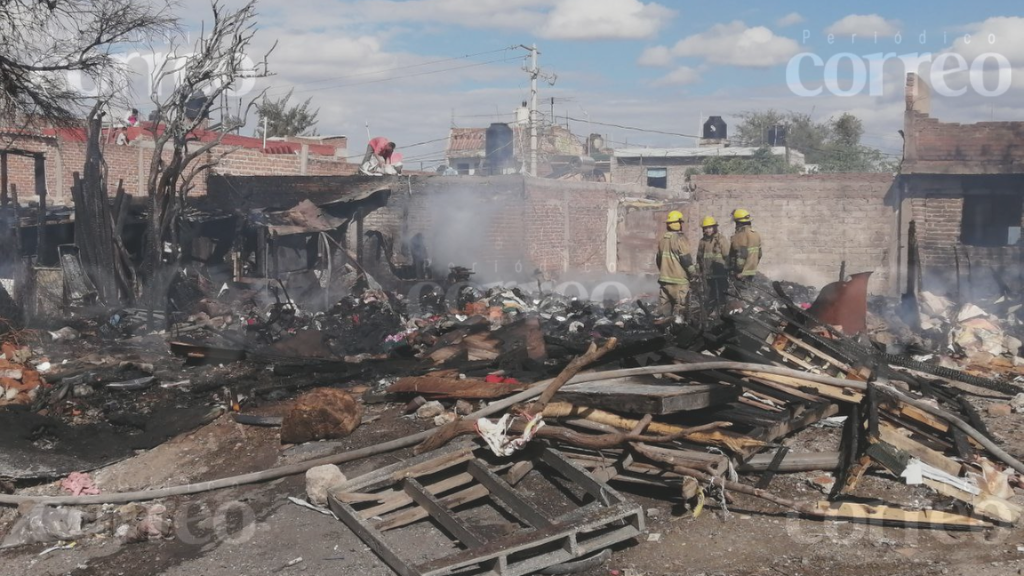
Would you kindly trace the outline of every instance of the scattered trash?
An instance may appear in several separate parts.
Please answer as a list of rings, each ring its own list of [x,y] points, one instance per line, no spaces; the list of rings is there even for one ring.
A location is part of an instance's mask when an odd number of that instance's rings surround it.
[[[87,473],[73,472],[68,477],[61,481],[61,488],[75,496],[86,495],[96,495],[101,493],[95,485],[91,477]]]

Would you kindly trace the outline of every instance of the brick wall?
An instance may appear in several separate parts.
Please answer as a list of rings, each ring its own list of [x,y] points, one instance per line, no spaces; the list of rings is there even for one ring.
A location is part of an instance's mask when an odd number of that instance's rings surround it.
[[[619,199],[628,196],[641,197],[651,191],[643,187],[602,183],[570,182],[512,176],[476,177],[413,176],[393,179],[388,205],[371,213],[364,221],[365,230],[380,230],[402,242],[422,232],[434,263],[443,270],[450,264],[473,267],[477,273],[474,279],[484,282],[522,280],[538,269],[548,272],[599,273],[614,270],[616,258],[615,229]],[[350,230],[349,245],[354,246],[354,231]]]
[[[345,162],[344,152],[330,156],[308,153],[304,163],[300,153],[268,153],[258,148],[239,148],[232,146],[222,146],[196,161],[198,165],[220,157],[224,151],[231,150],[212,171],[216,174],[245,175],[346,175],[355,173],[359,166]],[[71,187],[73,182],[73,172],[83,172],[86,145],[84,131],[60,131],[59,136],[19,136],[13,144],[14,148],[45,154],[48,203],[52,205],[72,205]],[[139,196],[144,195],[154,145],[147,137],[140,137],[123,146],[116,145],[110,138],[102,142],[111,195],[115,191],[118,181],[123,180],[127,193]],[[26,202],[35,196],[33,158],[10,155],[8,160],[9,182],[15,184],[22,202]],[[204,196],[207,191],[207,177],[194,179],[190,196]],[[164,161],[170,161],[171,153],[169,145],[163,152]],[[318,151],[327,147],[313,145],[312,149]],[[343,139],[338,141],[341,147],[345,144]]]
[[[961,289],[966,291],[969,283],[974,295],[989,295],[1001,289],[1001,282],[1014,287],[1024,281],[1024,246],[975,246],[963,244],[963,208],[965,199],[974,195],[995,194],[1018,198],[1017,202],[1024,203],[1024,176],[968,175],[912,175],[903,177],[903,219],[905,224],[914,221],[916,225],[923,280],[922,289],[944,294],[952,294],[956,288],[956,271],[958,258],[961,274]],[[900,257],[905,260],[905,253]]]
[[[946,123],[930,116],[931,90],[925,82],[913,72],[907,75],[906,92],[906,108],[904,120],[904,160],[901,172],[905,174],[1024,174],[1024,122],[980,122],[973,124]]]
[[[897,236],[897,220],[893,202],[893,176],[884,174],[820,174],[822,175],[694,176],[693,181],[696,187],[694,207],[687,215],[689,237],[695,241],[700,237],[699,220],[706,215],[714,216],[721,224],[721,230],[728,235],[733,231],[730,214],[735,208],[744,208],[752,212],[754,229],[762,235],[765,251],[762,270],[770,277],[820,286],[837,279],[842,261],[847,261],[847,273],[874,271],[869,288],[874,293],[890,292],[891,270],[895,262],[894,242]]]

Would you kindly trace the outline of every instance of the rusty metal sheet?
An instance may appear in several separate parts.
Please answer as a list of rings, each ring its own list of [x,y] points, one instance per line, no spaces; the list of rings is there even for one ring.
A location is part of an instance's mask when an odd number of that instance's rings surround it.
[[[827,285],[822,289],[817,298],[808,311],[809,314],[821,322],[834,326],[838,326],[845,334],[856,334],[866,330],[867,297],[867,285],[872,272],[864,272],[853,274],[848,281],[835,282]]]

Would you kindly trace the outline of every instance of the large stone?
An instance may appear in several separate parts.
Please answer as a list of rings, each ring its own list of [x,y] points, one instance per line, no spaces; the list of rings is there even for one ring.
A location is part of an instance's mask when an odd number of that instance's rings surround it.
[[[281,443],[300,443],[345,437],[352,433],[360,424],[364,408],[348,393],[342,390],[327,388],[320,388],[309,392],[299,397],[284,417],[281,429]]]
[[[306,490],[307,496],[310,502],[318,506],[326,506],[328,492],[330,488],[346,481],[346,477],[336,465],[324,465],[310,468],[306,473]]]

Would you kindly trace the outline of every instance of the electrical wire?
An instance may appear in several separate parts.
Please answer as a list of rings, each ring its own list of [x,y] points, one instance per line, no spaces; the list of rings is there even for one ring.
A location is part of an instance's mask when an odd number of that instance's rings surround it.
[[[495,53],[508,51],[518,48],[515,46],[510,46],[504,48],[480,52],[424,62],[373,71],[352,74],[329,78],[311,81],[305,83],[271,87],[267,90],[277,90],[291,87],[292,88],[341,80],[358,77],[367,76],[431,65],[441,63],[471,58],[473,57]]]
[[[372,84],[416,77],[427,75],[460,70],[508,61],[507,57],[465,65],[439,69],[392,77],[330,86],[294,91],[295,94],[302,94],[319,91]]]

